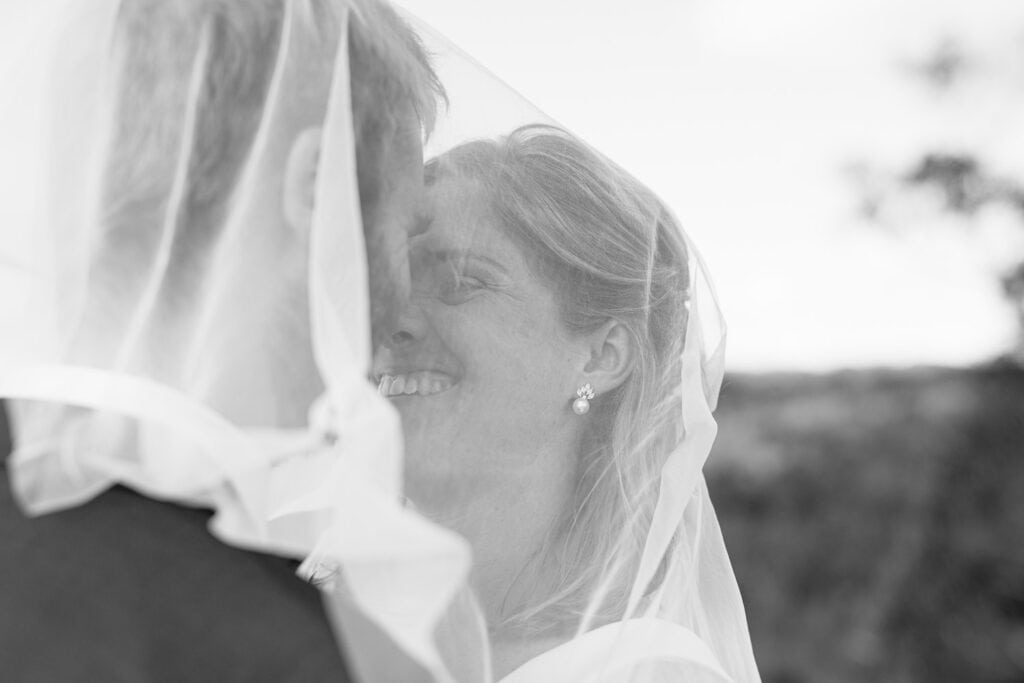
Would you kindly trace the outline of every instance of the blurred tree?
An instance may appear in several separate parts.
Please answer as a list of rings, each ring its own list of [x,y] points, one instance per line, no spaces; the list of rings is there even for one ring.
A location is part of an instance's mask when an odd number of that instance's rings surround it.
[[[717,415],[721,431],[708,466],[708,482],[744,598],[756,654],[765,683],[874,682],[1018,683],[1024,679],[1024,486],[1024,368],[1007,362],[971,368],[851,371],[815,376],[780,375],[728,376]]]
[[[970,139],[982,140],[980,131],[956,130],[950,137],[955,143],[921,150],[896,171],[880,171],[868,162],[851,166],[853,177],[860,187],[861,214],[872,222],[885,223],[886,210],[916,194],[923,193],[939,198],[938,209],[968,230],[978,223],[974,219],[985,208],[999,205],[1010,208],[1019,228],[1024,232],[1024,171],[1019,175],[993,170],[982,149],[971,149]],[[988,87],[1013,90],[1017,96],[1024,96],[1024,83],[1012,67],[1024,67],[1024,44],[1020,45],[1011,59],[1019,64],[1006,64],[1005,55],[997,55],[985,65],[985,60],[971,58],[961,42],[947,36],[938,41],[926,57],[911,64],[906,70],[914,81],[941,95],[937,107],[950,106],[975,79],[995,77]],[[1024,253],[1007,256],[1009,264],[999,275],[1003,292],[1016,318],[1019,333],[1017,343],[1009,356],[1024,365]]]
[[[943,199],[944,210],[965,217],[973,216],[983,207],[990,204],[1005,203],[1015,210],[1020,219],[1020,225],[1024,230],[1024,180],[1017,178],[1001,177],[988,171],[979,159],[969,154],[954,154],[938,152],[926,152],[900,180],[904,187],[929,187],[937,191]],[[1018,340],[1013,355],[1020,361],[1024,362],[1024,253],[1019,260],[1000,274],[1002,290],[1012,307],[1017,319],[1018,329]]]

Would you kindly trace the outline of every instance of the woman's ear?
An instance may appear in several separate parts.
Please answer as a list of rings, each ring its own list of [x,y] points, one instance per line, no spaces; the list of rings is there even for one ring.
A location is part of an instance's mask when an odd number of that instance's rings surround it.
[[[293,229],[302,233],[308,232],[312,216],[315,188],[316,174],[320,151],[321,128],[307,128],[299,134],[292,146],[286,163],[283,186],[283,199],[282,203],[286,220]]]
[[[615,320],[609,320],[590,335],[591,345],[591,356],[584,369],[584,376],[598,395],[607,393],[622,384],[632,371],[635,359],[632,339],[625,325]]]

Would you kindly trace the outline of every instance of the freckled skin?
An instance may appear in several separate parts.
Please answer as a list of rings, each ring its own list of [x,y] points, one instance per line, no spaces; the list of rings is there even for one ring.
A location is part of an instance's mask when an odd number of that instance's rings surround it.
[[[481,508],[497,510],[509,501],[500,519],[534,520],[539,527],[547,524],[568,501],[575,474],[574,458],[580,438],[580,422],[570,409],[589,352],[586,339],[578,338],[561,322],[555,292],[529,268],[528,260],[486,208],[476,184],[464,178],[442,178],[430,189],[428,199],[434,221],[428,231],[410,241],[413,298],[399,320],[401,343],[379,350],[376,367],[414,369],[442,368],[459,381],[451,390],[434,396],[393,399],[402,417],[406,443],[406,493],[416,506],[441,520],[456,520],[452,525],[472,538],[475,533],[495,534]],[[439,264],[428,255],[440,251],[468,252],[492,260],[499,268],[466,257],[456,264]]]

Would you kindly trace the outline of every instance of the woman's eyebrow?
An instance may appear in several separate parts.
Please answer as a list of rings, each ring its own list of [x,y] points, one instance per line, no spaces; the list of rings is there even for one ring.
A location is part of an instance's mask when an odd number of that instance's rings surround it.
[[[489,257],[468,250],[454,249],[440,249],[425,249],[434,258],[440,261],[451,262],[462,262],[470,260],[484,263],[499,271],[503,274],[507,274],[507,269],[499,262]]]

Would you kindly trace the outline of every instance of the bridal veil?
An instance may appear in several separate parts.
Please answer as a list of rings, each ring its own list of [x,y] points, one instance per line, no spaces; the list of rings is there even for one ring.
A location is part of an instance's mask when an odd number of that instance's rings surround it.
[[[0,115],[5,193],[0,203],[0,397],[7,399],[16,443],[8,464],[19,501],[31,515],[70,508],[119,483],[151,496],[215,509],[211,531],[230,544],[303,559],[302,576],[320,586],[352,673],[367,681],[565,681],[758,680],[739,592],[702,473],[717,430],[712,414],[722,380],[725,329],[707,270],[695,247],[662,204],[616,165],[577,140],[419,20],[374,0],[51,0],[23,13],[24,33],[0,48],[4,77],[19,94]],[[618,427],[596,424],[595,431],[616,439],[615,463],[605,462],[584,496],[567,500],[562,530],[588,524],[589,542],[568,553],[554,529],[543,551],[559,579],[517,587],[513,608],[497,617],[480,591],[474,548],[457,525],[431,515],[431,488],[419,500],[406,489],[410,441],[431,433],[431,421],[403,424],[374,367],[374,352],[418,288],[410,274],[408,242],[427,229],[422,188],[450,169],[500,178],[510,145],[544,143],[576,155],[600,177],[620,179],[641,226],[629,246],[649,267],[629,284],[646,296],[627,313],[647,325],[664,301],[677,301],[681,313],[655,332],[675,353],[657,386],[639,381],[633,414]],[[614,478],[614,513],[583,515],[580,500]],[[520,641],[534,644],[511,671],[495,671],[493,651]],[[657,284],[666,239],[676,245],[675,291]],[[486,458],[459,473],[459,487],[494,474]],[[583,286],[570,272],[547,283],[557,294]],[[424,375],[404,392],[430,400],[424,382],[452,382]],[[544,187],[523,201],[540,206]],[[598,393],[590,419],[603,417]]]

